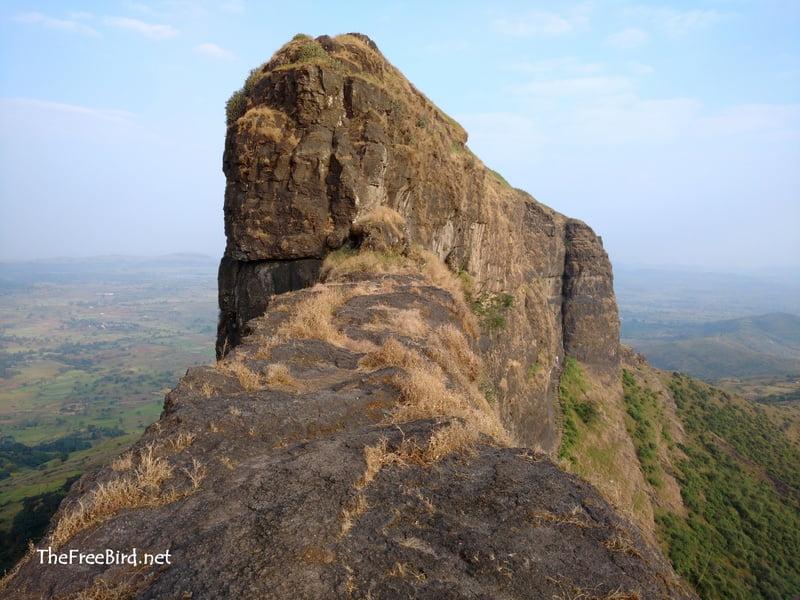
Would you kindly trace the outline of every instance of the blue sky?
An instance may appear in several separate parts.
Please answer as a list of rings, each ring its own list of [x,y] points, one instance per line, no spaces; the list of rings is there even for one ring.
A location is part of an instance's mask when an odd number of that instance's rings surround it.
[[[210,0],[68,1],[7,0],[0,5],[0,260],[115,254],[153,255],[188,251],[220,256],[224,247],[222,157],[225,101],[247,74],[299,31],[315,36],[360,31],[372,37],[388,59],[443,110],[461,122],[470,134],[469,147],[488,165],[550,207],[587,222],[601,235],[614,263],[633,265],[682,265],[729,270],[800,265],[800,1],[754,0],[530,2],[351,2]]]

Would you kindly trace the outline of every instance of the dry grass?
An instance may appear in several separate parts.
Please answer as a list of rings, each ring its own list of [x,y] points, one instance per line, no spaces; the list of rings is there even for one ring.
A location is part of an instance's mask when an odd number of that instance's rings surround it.
[[[359,366],[363,368],[380,368],[388,366],[396,366],[407,369],[412,368],[421,368],[426,362],[422,355],[406,346],[393,337],[386,339],[382,346],[361,358]]]
[[[413,420],[449,416],[462,419],[474,434],[469,436],[476,441],[480,434],[485,434],[502,446],[510,446],[513,440],[502,424],[498,415],[478,388],[477,384],[481,371],[481,362],[471,349],[462,333],[455,327],[447,325],[438,329],[430,336],[425,358],[418,352],[407,347],[395,338],[388,338],[376,352],[364,356],[359,363],[360,368],[380,368],[388,366],[396,366],[404,369],[405,373],[396,375],[393,382],[400,389],[404,403],[392,410],[390,421],[394,423],[403,423]],[[448,388],[448,381],[451,377],[455,383],[455,389]]]
[[[321,272],[323,280],[331,282],[351,273],[415,275],[422,274],[431,284],[448,292],[453,300],[452,310],[459,315],[464,331],[473,338],[477,337],[479,329],[475,315],[469,308],[464,294],[464,282],[449,270],[445,264],[434,254],[420,247],[414,246],[406,256],[392,253],[382,253],[366,250],[356,252],[343,250],[329,254],[324,263]]]
[[[6,588],[8,584],[16,575],[22,567],[34,558],[35,551],[35,547],[32,541],[29,540],[26,554],[21,558],[13,568],[5,573],[0,580],[0,593]]]
[[[178,435],[167,439],[167,441],[173,452],[179,452],[189,447],[194,441],[196,437],[196,433],[185,431],[181,431]]]
[[[448,416],[460,418],[472,429],[488,436],[501,446],[511,446],[513,440],[502,424],[499,417],[477,389],[456,391],[447,388],[443,371],[436,365],[429,364],[421,368],[408,369],[405,375],[396,376],[395,382],[402,394],[405,403],[392,410],[391,421],[395,423],[402,423],[414,420]]]
[[[278,328],[277,334],[286,338],[310,338],[321,339],[332,343],[341,342],[345,336],[332,324],[333,310],[345,302],[346,291],[340,287],[317,285],[302,299],[296,304],[294,316]]]
[[[435,432],[431,438],[428,446],[425,451],[425,458],[432,462],[438,461],[448,455],[462,453],[471,453],[474,447],[478,442],[480,437],[479,432],[463,423],[457,422]]]
[[[320,271],[322,280],[328,282],[335,281],[349,274],[355,273],[368,274],[401,274],[407,272],[404,265],[406,261],[400,253],[380,253],[369,250],[364,250],[356,252],[344,250],[332,253],[327,256]]]
[[[266,373],[263,378],[264,385],[272,387],[276,387],[296,389],[300,386],[297,379],[292,376],[286,364],[282,363],[276,363],[268,365]]]
[[[132,576],[129,580],[116,583],[109,583],[102,579],[96,578],[93,582],[91,587],[70,597],[71,600],[128,600],[135,597],[137,591],[144,583],[140,576],[135,586]]]
[[[642,597],[638,591],[622,591],[620,587],[617,590],[600,595],[596,590],[589,590],[576,586],[572,581],[562,578],[554,578],[546,575],[546,580],[556,584],[560,588],[561,592],[558,596],[553,596],[553,600],[642,600]]]
[[[603,545],[610,550],[627,554],[644,561],[645,557],[639,552],[626,532],[620,528],[617,528],[617,533],[603,541]]]
[[[50,544],[56,549],[77,533],[109,518],[120,509],[130,507],[156,506],[174,501],[180,497],[173,491],[166,491],[162,489],[163,482],[172,476],[172,466],[162,457],[157,456],[154,445],[150,444],[139,452],[136,467],[114,479],[98,484],[85,499],[81,499],[60,518],[51,537]]]
[[[194,457],[192,460],[192,467],[183,469],[192,484],[193,491],[199,489],[200,482],[204,479],[207,473],[207,469],[205,465],[201,463]]]
[[[376,331],[390,331],[394,334],[415,339],[421,339],[427,337],[430,332],[430,325],[423,320],[420,310],[416,308],[408,309],[399,309],[383,304],[374,307],[384,312],[377,321],[366,325],[365,329]]]
[[[411,580],[421,582],[427,579],[425,573],[414,568],[414,566],[409,563],[396,562],[393,568],[388,572],[386,577],[392,577],[400,579],[404,581]]]
[[[246,391],[256,391],[262,388],[262,378],[243,363],[238,356],[237,358],[218,363],[219,368],[226,373],[235,377]]]
[[[357,494],[352,503],[347,505],[340,516],[340,521],[342,522],[342,526],[339,535],[341,537],[347,534],[354,524],[356,518],[368,510],[369,506],[363,494]]]
[[[396,227],[403,227],[406,222],[405,218],[396,211],[384,205],[378,205],[373,208],[367,213],[356,218],[353,224],[360,225],[375,222],[382,222],[387,223]]]
[[[114,471],[121,472],[130,470],[133,466],[133,456],[131,452],[127,452],[117,457],[110,465],[110,468]]]
[[[228,469],[233,470],[237,463],[228,456],[221,456],[216,459]]]
[[[465,385],[477,382],[480,377],[482,369],[481,360],[473,351],[462,332],[452,325],[447,324],[438,328],[430,338],[426,351],[426,355],[450,375],[454,377],[461,383]]]
[[[463,281],[456,276],[438,257],[431,252],[420,248],[415,248],[410,255],[421,271],[434,285],[447,291],[452,296],[454,303],[453,309],[460,317],[464,331],[474,339],[478,336],[479,328],[475,315],[468,305],[465,297]]]
[[[573,526],[581,528],[593,528],[604,527],[601,525],[580,517],[583,512],[582,508],[578,506],[569,513],[558,514],[547,511],[531,511],[526,514],[526,520],[536,527],[540,527],[551,524],[561,524]]]
[[[292,146],[296,145],[298,140],[294,135],[292,129],[286,126],[288,119],[283,113],[272,109],[264,105],[259,105],[249,110],[241,117],[237,121],[237,126],[240,132],[245,131],[251,134],[255,134],[260,138],[265,138],[275,143],[281,142],[288,131],[289,133],[288,141]]]

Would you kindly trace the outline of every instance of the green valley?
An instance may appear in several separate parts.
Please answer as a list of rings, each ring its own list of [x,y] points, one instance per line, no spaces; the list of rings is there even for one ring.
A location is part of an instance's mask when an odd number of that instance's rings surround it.
[[[2,569],[8,568],[25,551],[28,537],[40,535],[71,480],[120,453],[160,414],[164,395],[190,366],[212,362],[216,317],[216,264],[210,258],[178,254],[156,259],[112,258],[0,264],[0,540]]]

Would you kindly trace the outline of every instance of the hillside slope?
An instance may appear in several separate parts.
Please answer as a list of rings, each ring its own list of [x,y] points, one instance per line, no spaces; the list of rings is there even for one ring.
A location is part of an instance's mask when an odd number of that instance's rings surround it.
[[[668,373],[652,368],[641,356],[629,351],[622,354],[627,426],[636,448],[638,462],[648,481],[647,494],[653,506],[657,536],[677,571],[689,581],[705,599],[790,598],[800,590],[800,565],[797,550],[800,545],[800,441],[790,428],[797,415],[778,414],[791,410],[760,406],[677,372]]]
[[[726,377],[750,377],[779,374],[800,374],[800,316],[786,313],[772,313],[764,315],[668,327],[651,327],[649,331],[631,326],[627,327],[627,342],[646,355],[652,363],[662,369],[677,370],[702,379],[711,380]]]
[[[769,597],[795,586],[796,563],[781,557],[771,570],[763,560],[771,535],[782,552],[798,546],[785,526],[794,526],[796,446],[776,447],[790,457],[783,467],[766,445],[727,425],[741,418],[765,439],[780,439],[780,429],[748,408],[680,375],[663,375],[621,344],[611,265],[599,239],[587,225],[543,206],[490,171],[465,147],[466,133],[412,86],[365,35],[349,34],[335,38],[298,35],[249,76],[227,105],[225,224],[228,242],[219,273],[218,363],[190,370],[166,399],[163,414],[129,453],[75,484],[45,537],[4,585],[8,596],[122,597],[543,598],[694,598],[656,547],[660,542],[680,571],[708,598],[724,598],[732,590]],[[40,565],[51,549],[128,552],[133,547],[160,557],[160,564]],[[715,468],[747,493],[722,493]],[[756,515],[761,500],[769,515]]]
[[[587,595],[604,598],[691,598],[663,558],[589,485],[561,471],[542,454],[516,447],[478,386],[484,374],[482,362],[472,350],[468,334],[473,316],[458,295],[458,284],[433,257],[414,254],[387,264],[368,250],[335,264],[327,284],[275,298],[264,316],[251,321],[239,346],[215,366],[193,368],[167,398],[163,416],[130,451],[101,472],[82,478],[62,506],[54,529],[6,584],[3,597],[109,597],[517,598]],[[132,548],[160,556],[161,565],[45,564],[51,552],[68,556],[69,551],[130,553]]]

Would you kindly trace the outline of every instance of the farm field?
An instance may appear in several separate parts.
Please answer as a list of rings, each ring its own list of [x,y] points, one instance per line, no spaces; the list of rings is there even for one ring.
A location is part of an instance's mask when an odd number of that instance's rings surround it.
[[[0,264],[0,538],[7,549],[27,541],[9,538],[17,518],[17,534],[23,508],[33,511],[52,491],[63,495],[65,482],[114,458],[136,439],[159,416],[165,395],[177,382],[188,367],[213,362],[216,325],[216,261],[205,257],[180,255],[154,259],[118,257],[93,260]],[[0,569],[8,567],[6,555]]]

